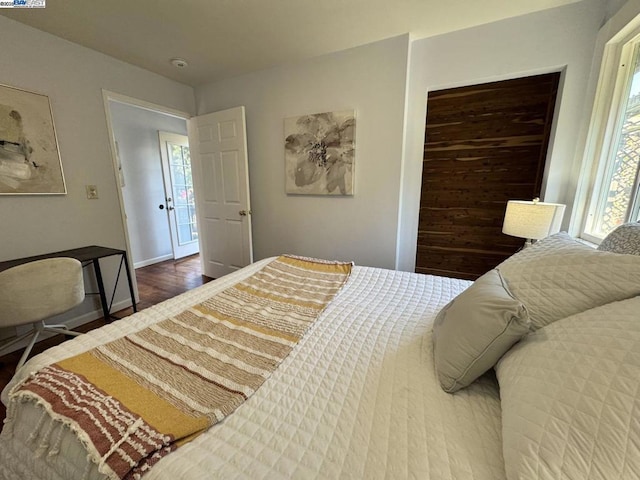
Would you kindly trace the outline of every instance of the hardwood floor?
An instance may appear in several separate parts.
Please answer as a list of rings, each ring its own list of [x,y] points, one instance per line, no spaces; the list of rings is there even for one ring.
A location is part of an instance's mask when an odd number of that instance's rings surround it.
[[[175,261],[171,260],[136,269],[135,273],[138,286],[139,300],[137,306],[139,311],[154,305],[179,294],[208,282],[212,279],[201,274],[200,260],[198,254]],[[6,386],[14,374],[16,366],[23,352],[20,350],[0,357],[0,391]],[[65,341],[65,336],[59,335],[36,343],[32,351],[32,356]],[[102,318],[78,327],[76,331],[86,332],[104,325],[108,322]],[[114,313],[117,318],[123,318],[133,313],[132,307]],[[0,401],[0,425],[6,414],[5,407]]]

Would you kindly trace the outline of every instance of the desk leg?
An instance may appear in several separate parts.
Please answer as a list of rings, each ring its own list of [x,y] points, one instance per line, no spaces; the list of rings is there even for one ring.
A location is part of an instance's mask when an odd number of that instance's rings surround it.
[[[99,261],[97,258],[92,260],[95,272],[102,308],[105,321],[109,321],[110,317],[109,307],[107,303],[106,294],[102,277]]]
[[[123,254],[128,284],[130,296],[132,303],[133,313],[138,312],[133,287],[131,274],[127,256],[125,251]]]

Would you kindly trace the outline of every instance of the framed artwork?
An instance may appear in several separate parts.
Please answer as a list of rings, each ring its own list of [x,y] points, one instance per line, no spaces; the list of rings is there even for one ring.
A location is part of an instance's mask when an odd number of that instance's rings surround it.
[[[30,92],[13,87],[0,85],[0,194],[8,195],[23,194],[66,194],[66,189],[50,105],[49,98],[45,95]]]
[[[355,110],[320,113],[288,118],[284,120],[285,145],[285,188],[287,194],[318,195],[343,195],[352,196],[354,192],[355,129],[356,127]]]

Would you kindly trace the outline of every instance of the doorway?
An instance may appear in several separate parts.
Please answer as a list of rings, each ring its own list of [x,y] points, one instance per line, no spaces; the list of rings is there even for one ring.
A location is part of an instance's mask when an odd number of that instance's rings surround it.
[[[138,195],[135,203],[127,201],[127,190],[129,183],[125,157],[129,153],[118,143],[125,138],[135,137],[133,156],[140,157],[139,137],[115,119],[114,111],[118,109],[130,109],[124,116],[128,121],[132,115],[152,114],[155,119],[172,120],[177,119],[183,131],[177,133],[184,135],[187,129],[190,142],[188,151],[181,147],[180,159],[184,175],[186,171],[185,158],[193,159],[192,177],[194,189],[193,213],[197,211],[197,216],[191,216],[189,201],[184,205],[193,221],[186,222],[193,238],[197,238],[201,250],[199,254],[203,274],[214,279],[248,265],[253,261],[245,108],[241,106],[193,117],[189,114],[103,90],[103,95],[108,131],[110,135],[114,167],[119,186],[117,190],[120,203],[127,249],[136,268],[173,258],[173,250],[165,257],[157,255],[141,262],[135,262],[137,248],[154,246],[168,236],[156,235],[147,236],[147,242],[140,242],[133,238],[134,233],[147,233],[144,224],[162,225],[162,222],[152,222],[160,211],[165,217],[170,205],[175,209],[175,195],[166,195],[163,181],[160,195]],[[154,125],[153,133],[155,149],[153,155],[148,148],[147,153],[152,157],[161,155],[159,131],[175,131],[174,127],[161,127]],[[145,187],[156,188],[161,183],[152,180],[149,175],[141,175]],[[144,214],[133,220],[129,212],[137,212],[142,201],[148,207]],[[147,139],[151,130],[145,124]],[[138,189],[129,188],[129,192],[138,193]],[[164,224],[170,231],[168,219]],[[135,166],[148,164],[139,161]],[[159,161],[152,165],[162,165]]]
[[[199,252],[195,221],[195,202],[185,194],[189,189],[183,178],[186,170],[190,174],[190,157],[188,148],[186,115],[180,116],[140,104],[133,99],[122,99],[109,94],[104,100],[108,107],[110,127],[115,147],[121,205],[133,268],[139,268],[171,259],[181,258]],[[171,175],[171,166],[164,175],[163,155],[168,162],[173,162],[176,191],[180,195],[179,199],[174,198],[170,181],[165,182],[165,177]],[[167,152],[167,144],[160,139],[161,133],[170,132],[177,137],[169,139],[176,145]],[[178,170],[182,170],[182,176],[178,178]],[[176,209],[176,202],[180,204],[180,208]],[[191,205],[192,215],[188,214]]]

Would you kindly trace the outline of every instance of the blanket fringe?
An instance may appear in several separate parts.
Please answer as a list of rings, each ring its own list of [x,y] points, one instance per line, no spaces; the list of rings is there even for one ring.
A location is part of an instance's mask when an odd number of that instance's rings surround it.
[[[62,443],[62,437],[65,430],[65,428],[64,424],[60,422],[60,428],[59,428],[53,445],[51,450],[49,451],[48,456],[51,457],[58,455],[60,451],[61,441]]]
[[[4,426],[0,435],[10,437],[14,434],[15,419],[17,412],[18,402],[24,402],[28,400],[22,399],[16,401],[17,392],[25,382],[35,377],[37,371],[32,371],[29,375],[9,390],[9,403],[7,407],[6,417],[3,422]]]
[[[48,414],[47,409],[43,408],[43,410],[36,426],[29,436],[27,440],[27,443],[33,443],[39,435],[42,427],[49,415]]]
[[[51,419],[47,428],[44,434],[42,435],[40,443],[35,453],[35,457],[38,458],[42,457],[49,449],[49,440],[53,430],[58,422],[57,423],[55,419]]]
[[[18,407],[18,403],[33,403],[43,410],[36,426],[27,439],[27,443],[34,443],[38,438],[41,430],[48,416],[52,419],[45,436],[40,440],[40,444],[36,452],[36,456],[42,456],[48,447],[48,440],[56,423],[60,425],[56,439],[51,450],[49,451],[48,456],[54,456],[59,454],[61,444],[65,429],[71,430],[87,452],[87,464],[82,479],[87,480],[91,472],[92,466],[98,466],[101,459],[85,432],[71,421],[62,416],[55,414],[48,403],[34,396],[22,396],[17,398],[13,398],[10,392],[10,400],[7,412],[7,419],[11,410],[14,420]],[[107,468],[100,472],[107,478],[113,480],[119,480],[118,476]],[[11,421],[10,425],[12,429],[16,421]],[[1,432],[4,436],[5,431]]]
[[[5,436],[9,437],[13,436],[17,406],[16,407],[17,402],[10,401],[7,409],[6,416],[3,422],[3,428],[1,432],[0,431],[0,436]]]

